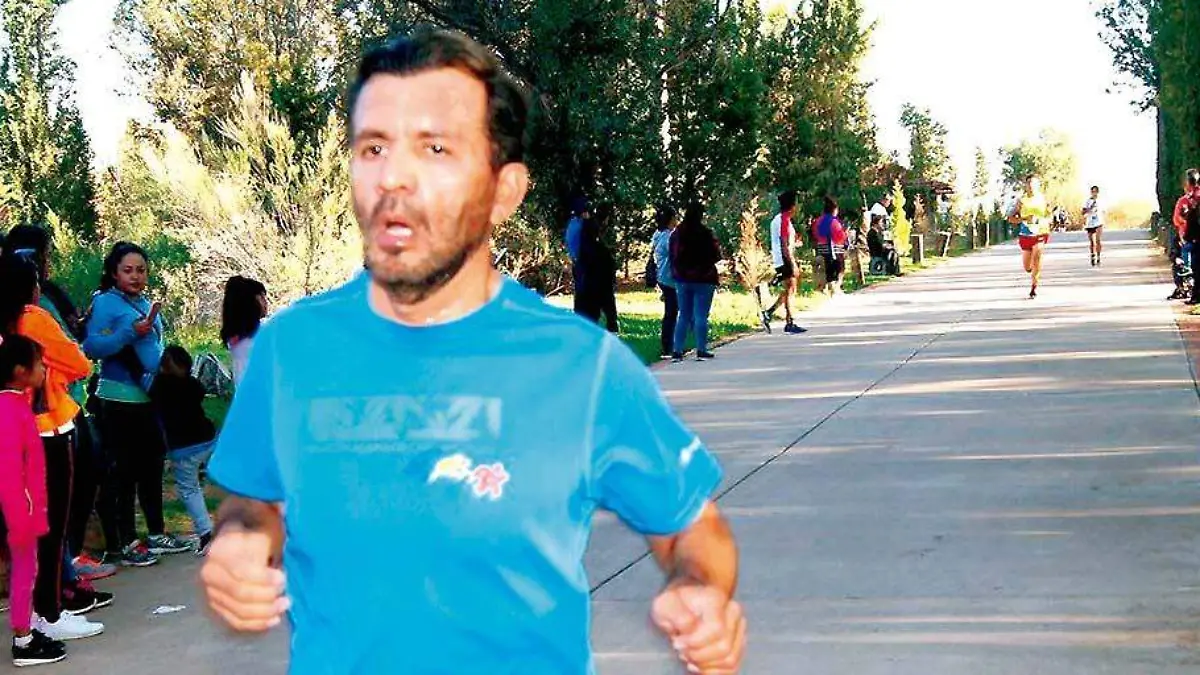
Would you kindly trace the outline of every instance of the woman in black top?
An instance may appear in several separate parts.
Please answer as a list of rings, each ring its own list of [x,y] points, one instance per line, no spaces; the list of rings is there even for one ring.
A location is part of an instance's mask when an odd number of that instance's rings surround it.
[[[671,236],[670,244],[672,271],[676,281],[679,307],[679,318],[675,332],[673,361],[678,362],[682,359],[689,330],[694,330],[697,349],[697,360],[715,358],[708,350],[708,320],[719,277],[716,265],[722,258],[720,248],[713,231],[703,224],[703,206],[693,201],[686,209],[683,221]]]

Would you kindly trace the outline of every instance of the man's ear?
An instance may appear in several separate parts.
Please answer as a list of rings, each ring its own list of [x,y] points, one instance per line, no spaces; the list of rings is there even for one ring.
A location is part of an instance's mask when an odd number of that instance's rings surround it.
[[[503,223],[509,219],[521,205],[528,191],[529,183],[529,169],[524,163],[510,163],[505,165],[500,169],[490,222],[494,226]]]

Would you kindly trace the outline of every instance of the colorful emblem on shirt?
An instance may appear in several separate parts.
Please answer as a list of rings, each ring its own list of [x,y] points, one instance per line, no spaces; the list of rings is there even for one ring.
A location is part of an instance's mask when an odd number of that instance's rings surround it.
[[[498,462],[474,466],[470,458],[460,453],[443,458],[436,463],[429,477],[429,484],[443,479],[454,482],[464,482],[471,486],[475,497],[486,497],[494,501],[502,498],[504,486],[508,483],[510,476],[502,463]]]

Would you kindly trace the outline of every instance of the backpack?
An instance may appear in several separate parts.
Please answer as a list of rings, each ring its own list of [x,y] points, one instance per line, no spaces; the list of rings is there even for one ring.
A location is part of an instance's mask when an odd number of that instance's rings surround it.
[[[1185,217],[1186,225],[1184,239],[1189,242],[1200,242],[1200,200],[1193,196],[1188,198]]]
[[[231,397],[234,389],[232,376],[221,361],[212,353],[208,352],[200,356],[193,365],[192,375],[199,381],[208,395],[223,398]]]

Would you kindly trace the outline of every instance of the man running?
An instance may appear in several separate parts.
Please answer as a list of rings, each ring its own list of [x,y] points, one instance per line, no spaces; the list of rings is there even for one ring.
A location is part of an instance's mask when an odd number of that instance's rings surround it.
[[[340,289],[303,301],[263,325],[213,458],[212,477],[233,495],[223,504],[201,578],[210,608],[236,631],[258,632],[291,620],[291,674],[460,673],[585,674],[595,672],[589,644],[589,587],[582,562],[594,512],[608,508],[645,536],[668,579],[650,614],[693,673],[736,673],[745,643],[745,619],[733,597],[737,576],[736,543],[711,498],[722,474],[714,458],[672,412],[646,368],[617,338],[580,318],[552,307],[493,268],[487,245],[493,228],[513,215],[526,195],[530,177],[524,161],[527,100],[486,49],[456,33],[423,29],[366,54],[349,97],[352,199],[363,236],[367,271]]]
[[[1041,189],[1041,181],[1037,176],[1031,175],[1026,178],[1024,194],[1018,199],[1010,219],[1011,223],[1020,225],[1019,240],[1024,268],[1031,276],[1032,283],[1029,298],[1036,299],[1041,274],[1044,248],[1050,239],[1049,211],[1046,199]]]
[[[807,329],[795,325],[791,304],[791,299],[796,289],[798,267],[795,262],[794,249],[801,244],[792,223],[796,200],[796,193],[790,190],[778,195],[779,212],[772,221],[770,227],[772,256],[777,276],[783,286],[780,294],[772,306],[761,313],[761,320],[767,332],[771,333],[771,323],[780,304],[784,307],[786,322],[784,332],[791,334],[806,333]]]
[[[1100,200],[1100,188],[1092,185],[1090,198],[1084,203],[1083,214],[1085,218],[1085,228],[1088,234],[1091,256],[1091,266],[1101,266],[1102,241],[1105,213]]]

